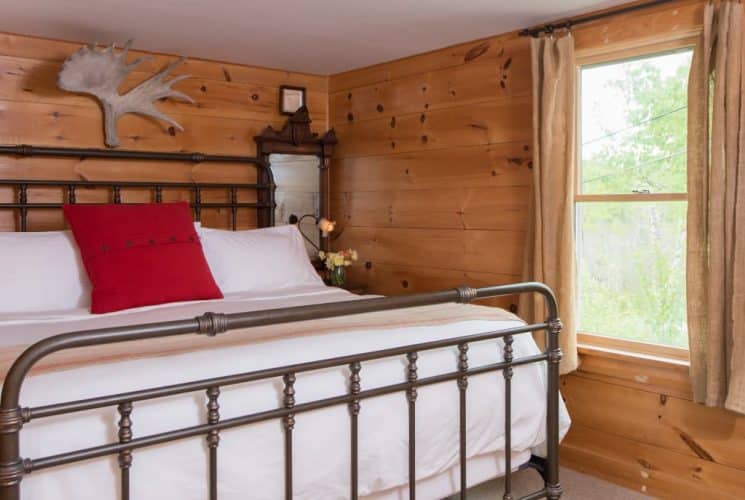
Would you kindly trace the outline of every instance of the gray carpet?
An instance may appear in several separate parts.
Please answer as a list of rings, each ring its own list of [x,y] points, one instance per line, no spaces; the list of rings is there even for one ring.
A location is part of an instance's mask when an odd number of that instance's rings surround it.
[[[561,468],[560,479],[564,493],[561,500],[592,500],[596,499],[609,500],[642,500],[652,498],[637,492],[567,468]],[[524,470],[513,474],[513,497],[518,498],[542,488],[542,481],[537,473],[532,470]],[[468,491],[468,500],[501,500],[503,492],[503,482],[500,478],[477,486]]]

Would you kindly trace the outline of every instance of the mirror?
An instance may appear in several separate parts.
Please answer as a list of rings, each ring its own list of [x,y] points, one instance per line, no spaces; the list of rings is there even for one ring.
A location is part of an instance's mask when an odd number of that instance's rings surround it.
[[[329,247],[329,238],[321,236],[314,219],[320,217],[329,218],[329,165],[337,140],[333,128],[320,135],[310,130],[311,120],[306,106],[301,106],[287,121],[279,131],[270,126],[266,127],[261,134],[254,137],[257,145],[257,155],[270,169],[260,169],[258,183],[268,184],[273,177],[276,191],[272,193],[266,190],[260,196],[259,201],[266,204],[259,213],[258,222],[259,227],[288,224],[292,214],[302,219],[300,228],[303,233],[312,243],[305,243],[312,260],[317,261],[317,251],[314,245],[327,251]],[[276,203],[276,209],[271,211],[272,202]]]
[[[286,225],[292,213],[300,217],[309,213],[314,216],[304,218],[300,223],[300,228],[303,234],[311,240],[315,245],[320,246],[320,236],[314,219],[320,216],[320,206],[319,157],[310,155],[282,154],[269,154],[269,160],[276,185],[275,198],[276,203],[275,214],[275,225]],[[316,258],[318,250],[306,241],[306,248],[310,257]]]

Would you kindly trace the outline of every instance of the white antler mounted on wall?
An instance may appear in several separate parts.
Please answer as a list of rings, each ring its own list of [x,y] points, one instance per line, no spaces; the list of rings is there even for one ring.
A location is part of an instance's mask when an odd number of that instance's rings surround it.
[[[58,76],[58,87],[64,90],[93,95],[99,100],[104,113],[105,131],[105,144],[110,147],[120,146],[116,130],[116,123],[119,117],[128,113],[134,113],[149,116],[166,122],[183,132],[181,125],[155,108],[154,103],[167,97],[191,103],[195,102],[190,97],[170,87],[176,83],[190,77],[190,75],[182,75],[167,81],[163,81],[172,70],[183,62],[184,58],[178,59],[124,94],[119,94],[119,88],[126,76],[144,61],[151,59],[150,56],[141,57],[128,64],[126,59],[132,40],[129,40],[120,52],[116,52],[114,44],[99,50],[95,44],[84,46],[66,59]]]

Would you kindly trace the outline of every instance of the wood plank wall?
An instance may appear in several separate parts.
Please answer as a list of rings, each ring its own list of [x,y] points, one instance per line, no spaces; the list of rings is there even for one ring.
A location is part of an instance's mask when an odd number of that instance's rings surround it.
[[[507,34],[330,77],[329,86],[329,119],[340,140],[332,165],[332,213],[340,225],[336,247],[356,247],[364,264],[351,268],[350,281],[375,293],[394,294],[442,289],[467,282],[476,285],[496,284],[516,281],[521,273],[531,155],[531,82],[528,40]],[[509,307],[512,299],[498,303]]]
[[[174,74],[190,74],[194,77],[174,86],[194,98],[196,105],[166,101],[158,104],[159,108],[179,122],[185,130],[180,132],[146,117],[126,115],[119,122],[118,130],[122,149],[195,152],[251,156],[255,154],[254,136],[268,125],[281,126],[286,118],[278,114],[278,88],[282,83],[307,87],[307,100],[316,131],[327,130],[327,77],[189,58]],[[82,44],[5,34],[0,34],[0,144],[23,144],[74,147],[103,147],[102,114],[94,98],[60,91],[56,87],[56,76],[62,61]],[[30,158],[22,159],[0,155],[0,178],[48,178],[102,180],[156,180],[218,182],[255,182],[255,168],[246,165],[88,160]],[[127,80],[122,91],[134,85],[159,69],[175,56],[152,54],[153,60],[142,64]],[[31,211],[30,230],[57,229],[63,224],[59,212]],[[211,210],[203,211],[205,225],[226,227],[229,210]],[[109,194],[100,190],[78,191],[78,201],[108,201]],[[60,200],[63,193],[37,189],[29,192],[29,200]],[[239,210],[239,226],[252,227],[256,224],[255,210]],[[0,216],[0,230],[13,230],[17,225],[11,213],[5,211]],[[123,190],[123,200],[148,200],[150,194]],[[227,198],[227,193],[205,191],[203,201],[216,201]],[[185,192],[164,192],[164,200],[183,199],[190,195]],[[240,202],[255,199],[255,192],[240,193]],[[6,200],[14,195],[10,190],[0,191],[0,197]],[[143,53],[132,50],[131,59]]]
[[[329,119],[341,140],[332,167],[332,212],[343,230],[334,245],[359,249],[363,265],[354,267],[349,275],[353,283],[375,293],[396,294],[434,290],[466,283],[476,286],[519,280],[522,267],[532,143],[529,41],[507,34],[332,76],[329,82]],[[745,498],[745,417],[692,404],[686,365],[639,359],[585,350],[580,371],[563,379],[563,394],[575,423],[562,447],[563,464],[657,497],[683,499],[718,498]],[[574,29],[578,53],[587,55],[689,36],[699,28],[704,1],[684,0],[673,4]]]

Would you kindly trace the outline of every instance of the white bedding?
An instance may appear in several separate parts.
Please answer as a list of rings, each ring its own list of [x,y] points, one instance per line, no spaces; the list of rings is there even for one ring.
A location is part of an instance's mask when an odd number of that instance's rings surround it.
[[[199,379],[516,326],[517,321],[468,321],[449,325],[349,332],[270,341],[264,343],[155,358],[124,361],[31,376],[23,386],[22,405],[34,406]],[[0,316],[0,345],[28,344],[51,334],[90,328],[187,318],[207,311],[232,312],[354,299],[355,295],[318,285],[263,295],[233,294],[222,300],[156,306],[98,316],[75,311]],[[295,499],[340,499],[349,497],[349,418],[346,406],[341,406],[297,415],[294,441]],[[360,495],[378,499],[399,498],[407,481],[407,416],[405,395],[394,394],[361,402],[359,445]],[[283,499],[283,432],[279,420],[222,432],[218,455],[219,494],[221,499]],[[420,388],[417,403],[417,480],[421,486],[419,498],[440,498],[457,491],[458,429],[458,390],[455,382]],[[196,438],[133,451],[132,496],[133,500],[202,499],[207,496],[207,467],[205,438]],[[500,371],[470,378],[468,392],[468,456],[472,482],[503,474],[504,430],[503,378]],[[21,456],[35,458],[116,441],[116,410],[107,409],[35,421],[27,424],[21,434]],[[37,472],[24,477],[22,488],[24,500],[94,500],[118,498],[118,470],[115,456]],[[513,382],[512,448],[515,466],[526,461],[532,449],[543,444],[545,433],[545,369],[542,363],[516,367]],[[205,397],[201,392],[160,400],[135,403],[132,418],[135,438],[205,422]],[[220,398],[221,419],[279,407],[281,399],[281,380],[272,380],[223,388]],[[297,375],[296,403],[347,393],[348,372],[344,367]],[[363,389],[404,381],[405,362],[402,357],[363,363],[361,374]],[[419,353],[419,377],[425,377],[456,368],[456,348]],[[469,361],[471,368],[501,360],[500,340],[470,345]],[[515,337],[515,358],[539,353],[531,337],[526,334]],[[569,427],[569,419],[562,405],[561,437]]]

